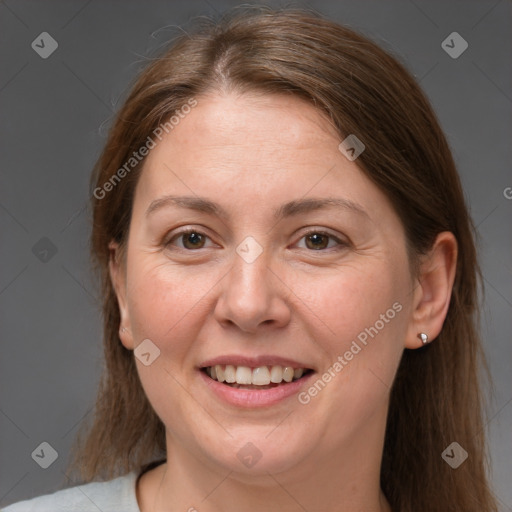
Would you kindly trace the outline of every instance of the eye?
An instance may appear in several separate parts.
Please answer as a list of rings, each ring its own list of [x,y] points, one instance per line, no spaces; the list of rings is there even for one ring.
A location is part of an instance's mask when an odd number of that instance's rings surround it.
[[[306,248],[317,251],[332,248],[333,245],[329,246],[329,239],[334,242],[341,248],[346,247],[348,244],[331,234],[323,231],[316,230],[312,230],[303,235],[301,239],[305,239],[306,243],[305,242]]]
[[[165,247],[175,245],[173,242],[177,240],[182,242],[182,245],[176,246],[180,249],[190,251],[205,248],[206,240],[210,238],[205,234],[195,229],[187,229],[177,233],[164,243]],[[349,245],[330,233],[318,230],[311,230],[303,235],[301,239],[306,239],[306,248],[316,251],[333,248],[332,243],[336,244],[340,249]]]
[[[178,246],[178,248],[186,250],[203,249],[206,239],[209,239],[209,237],[203,233],[195,229],[188,229],[180,232],[176,234],[164,244],[167,247],[175,244],[171,243],[175,240],[181,240],[183,244],[182,247]]]

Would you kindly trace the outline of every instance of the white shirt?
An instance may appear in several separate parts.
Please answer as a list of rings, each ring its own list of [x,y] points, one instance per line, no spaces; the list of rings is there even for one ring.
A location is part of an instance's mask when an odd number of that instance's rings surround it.
[[[140,512],[136,496],[136,481],[138,474],[134,471],[125,475],[106,482],[93,482],[65,489],[31,499],[18,502],[1,509],[0,512],[129,512]]]

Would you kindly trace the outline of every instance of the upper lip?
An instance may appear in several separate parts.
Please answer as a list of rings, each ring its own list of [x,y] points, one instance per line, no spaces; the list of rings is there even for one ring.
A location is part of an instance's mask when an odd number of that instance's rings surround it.
[[[308,369],[313,369],[309,365],[291,359],[273,355],[263,355],[255,357],[249,357],[241,355],[224,355],[203,361],[199,366],[199,368],[203,368],[218,365],[225,365],[244,366],[254,368],[265,366],[274,366],[291,367],[295,369],[299,368]]]

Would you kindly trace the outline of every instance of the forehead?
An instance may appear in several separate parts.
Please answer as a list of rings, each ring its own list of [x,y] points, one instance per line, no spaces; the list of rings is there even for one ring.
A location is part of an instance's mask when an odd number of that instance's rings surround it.
[[[328,134],[337,139],[338,134],[325,115],[304,100],[292,95],[255,93],[238,94],[234,93],[220,93],[198,97],[196,106],[181,124],[182,129],[175,131],[176,140],[182,142],[192,133],[197,140],[203,138],[223,144],[235,141],[249,144],[257,142],[275,143],[297,147],[308,145],[315,141],[318,142]],[[279,135],[277,139],[268,137],[269,131]]]
[[[349,161],[338,149],[340,136],[327,118],[310,104],[297,97],[284,95],[218,95],[197,97],[197,105],[181,118],[178,124],[158,142],[146,159],[136,194],[135,209],[146,208],[151,201],[166,194],[196,195],[211,198],[241,212],[253,208],[255,204],[268,205],[273,210],[285,202],[308,196],[332,196],[332,192],[342,192],[345,199],[359,202],[363,193],[373,209],[384,207],[383,196],[358,167],[356,162]]]
[[[310,172],[315,168],[327,169],[334,164],[334,160],[341,161],[337,147],[340,141],[338,134],[327,118],[311,105],[300,98],[284,95],[242,94],[217,94],[196,98],[197,104],[188,114],[181,117],[176,125],[160,141],[155,139],[156,147],[152,149],[146,159],[141,179],[147,187],[160,188],[162,179],[171,178],[158,170],[169,168],[177,171],[187,171],[187,176],[192,177],[199,173],[208,178],[214,176],[220,180],[226,172],[229,176],[248,174],[254,181],[262,174],[272,178],[275,184],[286,171],[293,170],[296,174],[306,170]]]

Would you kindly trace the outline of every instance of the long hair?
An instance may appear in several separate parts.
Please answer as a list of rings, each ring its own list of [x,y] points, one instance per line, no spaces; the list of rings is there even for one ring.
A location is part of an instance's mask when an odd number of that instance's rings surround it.
[[[109,272],[109,241],[116,240],[125,249],[135,188],[144,160],[129,169],[125,168],[133,153],[146,144],[150,135],[192,99],[214,91],[258,92],[270,94],[291,94],[302,98],[322,112],[339,131],[340,140],[353,133],[367,146],[357,161],[361,169],[391,201],[404,226],[412,268],[420,255],[430,250],[438,232],[452,231],[459,246],[456,276],[446,320],[437,341],[417,350],[404,350],[391,392],[381,470],[381,486],[393,509],[402,512],[491,512],[497,510],[487,477],[489,469],[484,434],[484,403],[481,390],[482,369],[487,370],[478,327],[480,273],[475,248],[475,234],[450,148],[427,98],[404,66],[375,43],[345,27],[303,10],[259,8],[235,9],[218,22],[202,19],[193,30],[179,37],[140,74],[113,123],[108,139],[91,177],[93,225],[91,239],[91,257],[101,288],[105,362],[92,423],[84,422],[75,443],[70,470],[77,470],[82,482],[112,478],[145,467],[159,457],[166,459],[165,426],[152,408],[139,381],[133,354],[121,344],[118,332],[121,317]],[[454,440],[469,453],[467,460],[455,471],[440,456]]]

